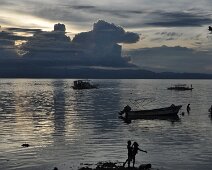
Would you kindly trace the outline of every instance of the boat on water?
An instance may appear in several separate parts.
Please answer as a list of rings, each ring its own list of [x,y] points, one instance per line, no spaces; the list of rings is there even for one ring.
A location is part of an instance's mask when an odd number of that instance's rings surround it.
[[[72,88],[76,90],[87,89],[93,89],[98,88],[98,86],[94,84],[92,84],[87,80],[77,80],[73,82],[73,84]]]
[[[132,110],[130,106],[125,106],[123,110],[120,112],[119,113],[121,117],[122,118],[126,120],[138,119],[153,118],[157,118],[174,117],[178,117],[178,115],[177,115],[182,106],[183,105],[176,105],[172,104],[171,106],[167,107],[159,108],[155,109],[143,110]]]
[[[208,110],[209,113],[212,114],[212,104],[211,106]]]
[[[177,84],[172,86],[167,88],[169,90],[175,90],[182,91],[189,90],[193,90],[193,89],[192,85],[189,86],[185,84]]]

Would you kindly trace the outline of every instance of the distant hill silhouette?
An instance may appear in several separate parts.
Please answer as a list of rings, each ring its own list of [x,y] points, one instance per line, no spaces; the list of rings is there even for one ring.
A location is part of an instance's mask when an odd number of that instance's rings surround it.
[[[81,79],[83,78],[88,79],[86,78],[93,79],[212,79],[212,74],[194,73],[178,73],[168,72],[158,73],[146,70],[136,69],[123,69],[115,68],[117,69],[93,68],[73,68],[69,67],[63,68],[46,68],[37,66],[37,67],[20,68],[14,67],[16,68],[0,68],[0,78],[74,78]]]

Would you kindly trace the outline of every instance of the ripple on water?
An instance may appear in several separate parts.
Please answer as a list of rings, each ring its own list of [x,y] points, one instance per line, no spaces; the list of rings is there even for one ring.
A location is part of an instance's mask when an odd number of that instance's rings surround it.
[[[179,83],[189,83],[186,80],[93,80],[99,84],[101,88],[93,90],[78,91],[74,91],[71,87],[73,80],[35,80],[21,79],[17,80],[1,79],[0,86],[0,169],[8,170],[15,169],[28,169],[33,167],[33,169],[52,169],[53,165],[65,163],[75,168],[83,162],[93,162],[113,160],[125,161],[127,153],[126,142],[130,139],[139,143],[141,148],[148,151],[148,154],[142,153],[138,153],[136,163],[151,163],[156,167],[163,169],[179,169],[183,170],[192,169],[199,169],[209,170],[212,165],[211,160],[212,155],[211,144],[212,133],[211,120],[208,116],[207,110],[212,101],[212,93],[211,81],[188,80],[193,84],[194,90],[191,92],[181,92],[167,91],[166,88],[171,84]],[[127,104],[129,104],[129,99],[137,99],[142,97],[151,97],[156,99],[155,102],[150,104],[151,107],[159,107],[168,106],[172,104],[184,104],[181,111],[186,113],[184,117],[180,116],[180,120],[135,120],[130,124],[126,124],[119,119],[117,113]],[[191,103],[191,111],[189,115],[185,112],[187,103]],[[29,143],[30,147],[26,148],[20,147],[24,143]]]

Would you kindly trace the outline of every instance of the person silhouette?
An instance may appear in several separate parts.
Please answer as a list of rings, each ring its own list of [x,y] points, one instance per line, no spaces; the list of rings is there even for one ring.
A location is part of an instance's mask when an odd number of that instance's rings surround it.
[[[187,113],[190,113],[191,107],[190,109],[190,104],[188,104],[187,107]]]
[[[212,114],[212,104],[211,106],[208,111],[209,111],[210,114]]]
[[[128,167],[130,167],[130,163],[132,159],[132,154],[133,148],[131,144],[131,143],[130,139],[127,143],[128,157],[124,163],[123,166],[124,167],[126,163],[128,163]]]
[[[135,157],[138,152],[138,150],[143,152],[147,153],[147,151],[143,150],[138,147],[139,146],[137,142],[134,142],[133,145],[132,156],[133,164],[133,168],[135,164]]]

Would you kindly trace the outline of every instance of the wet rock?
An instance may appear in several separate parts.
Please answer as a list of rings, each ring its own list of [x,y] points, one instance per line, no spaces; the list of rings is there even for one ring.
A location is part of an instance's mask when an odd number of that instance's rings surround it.
[[[77,170],[92,170],[92,168],[87,167],[83,167],[79,169]]]
[[[143,164],[141,165],[140,165],[138,169],[141,170],[146,170],[151,169],[152,165],[151,167],[151,164]]]

